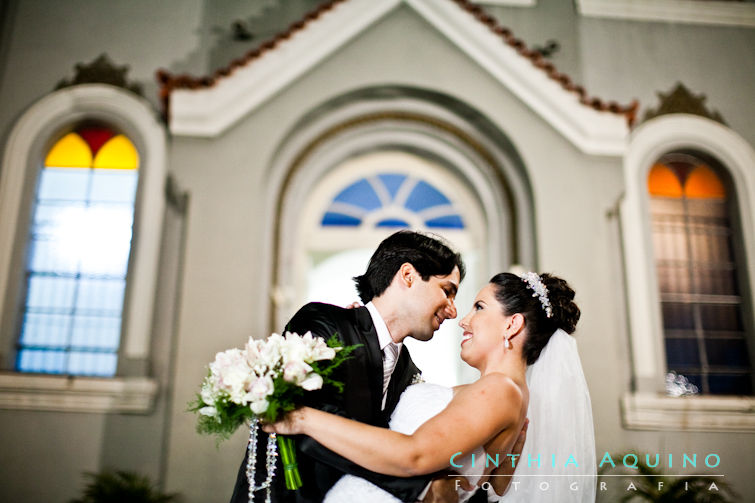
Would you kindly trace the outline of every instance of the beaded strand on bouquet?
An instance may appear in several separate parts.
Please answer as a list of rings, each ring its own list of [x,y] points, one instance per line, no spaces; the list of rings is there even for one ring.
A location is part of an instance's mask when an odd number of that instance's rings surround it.
[[[277,445],[275,433],[269,434],[267,443],[266,462],[266,480],[260,486],[255,486],[256,464],[257,440],[258,419],[250,420],[250,431],[249,442],[247,447],[248,453],[247,460],[246,473],[249,490],[248,494],[249,502],[253,503],[254,499],[254,492],[265,489],[265,503],[271,503],[271,487],[275,472],[276,467],[275,460],[277,456]]]

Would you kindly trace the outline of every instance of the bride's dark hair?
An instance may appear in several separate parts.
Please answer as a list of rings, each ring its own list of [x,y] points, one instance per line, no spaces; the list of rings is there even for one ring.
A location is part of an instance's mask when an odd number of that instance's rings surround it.
[[[496,298],[502,306],[504,314],[509,316],[519,312],[524,316],[527,336],[522,353],[528,365],[533,364],[538,358],[554,331],[560,328],[566,332],[572,334],[580,317],[580,309],[573,301],[575,292],[564,279],[545,273],[540,275],[541,280],[547,289],[552,312],[552,317],[548,318],[539,298],[535,293],[520,276],[508,272],[495,275],[489,282],[495,287]]]

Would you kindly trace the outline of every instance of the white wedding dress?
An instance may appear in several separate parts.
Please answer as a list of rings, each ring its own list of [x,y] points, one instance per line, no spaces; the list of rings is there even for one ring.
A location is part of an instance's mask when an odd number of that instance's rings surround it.
[[[403,392],[390,420],[390,429],[406,434],[411,434],[422,424],[442,411],[452,399],[453,389],[444,386],[428,383],[418,383],[410,386]],[[357,501],[361,503],[400,503],[399,499],[362,478],[350,475],[344,475],[330,490],[324,499],[324,503],[349,503]],[[475,485],[481,476],[484,469],[484,462],[471,463],[471,455],[466,458],[454,462],[463,466],[458,473],[465,476],[471,484]],[[474,452],[475,460],[484,460],[486,454],[481,446]],[[459,499],[460,503],[468,500],[473,494],[460,490]]]

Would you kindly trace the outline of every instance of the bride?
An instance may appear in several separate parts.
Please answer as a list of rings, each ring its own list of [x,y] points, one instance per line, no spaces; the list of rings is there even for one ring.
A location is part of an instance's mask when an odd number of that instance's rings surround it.
[[[574,292],[565,281],[555,276],[529,272],[520,277],[511,273],[499,273],[477,294],[472,310],[458,323],[464,331],[460,358],[480,371],[480,379],[470,384],[449,388],[427,383],[414,384],[403,393],[391,419],[390,430],[371,426],[308,407],[299,408],[277,423],[264,426],[267,432],[308,435],[329,449],[372,471],[400,477],[432,473],[449,468],[466,477],[470,484],[488,490],[488,501],[498,501],[506,485],[505,501],[539,502],[554,501],[593,502],[595,497],[595,451],[590,400],[572,333],[581,314],[573,300]],[[358,477],[345,474],[328,493],[325,502],[362,501],[377,503],[398,502],[395,497]],[[512,462],[511,449],[528,417],[530,421],[525,445],[513,477],[497,477],[496,467]],[[459,487],[459,501],[465,501],[473,494]]]

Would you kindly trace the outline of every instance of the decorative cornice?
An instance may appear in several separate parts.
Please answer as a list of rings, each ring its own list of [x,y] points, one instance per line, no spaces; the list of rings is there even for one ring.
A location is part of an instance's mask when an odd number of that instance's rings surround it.
[[[90,63],[79,63],[75,65],[75,76],[71,79],[63,79],[56,85],[55,90],[80,84],[109,84],[129,91],[140,96],[144,96],[142,88],[140,84],[128,81],[127,76],[129,69],[129,65],[119,66],[115,65],[109,58],[105,52]]]
[[[27,410],[38,410],[66,412],[115,413],[147,413],[151,411],[158,388],[156,381],[146,378],[118,378],[110,379],[18,374],[0,374],[0,409]]]
[[[686,431],[742,431],[755,432],[755,400],[751,397],[721,397],[715,396],[671,397],[649,393],[630,393],[623,396],[621,402],[623,424],[626,428],[636,430],[663,430]]]
[[[619,155],[623,150],[628,127],[635,119],[638,103],[623,105],[589,96],[583,87],[574,83],[569,76],[560,72],[537,51],[529,48],[482,8],[468,0],[383,0],[379,2],[363,0],[335,0],[325,4],[262,46],[208,77],[173,76],[165,71],[157,72],[165,107],[170,106],[170,127],[174,134],[201,136],[215,136],[250,112],[283,87],[331,54],[365,29],[401,5],[406,6],[422,17],[523,101],[585,152],[607,155]]]
[[[644,115],[643,122],[647,121],[658,116],[677,113],[683,113],[701,116],[718,122],[725,125],[726,124],[722,117],[717,111],[708,109],[704,103],[707,98],[704,94],[695,95],[680,82],[672,90],[665,94],[660,92],[657,93],[659,100],[658,108],[652,109],[648,109]]]
[[[696,0],[576,0],[577,9],[582,16],[591,17],[656,22],[667,22],[709,25],[755,27],[755,7],[752,3]]]

